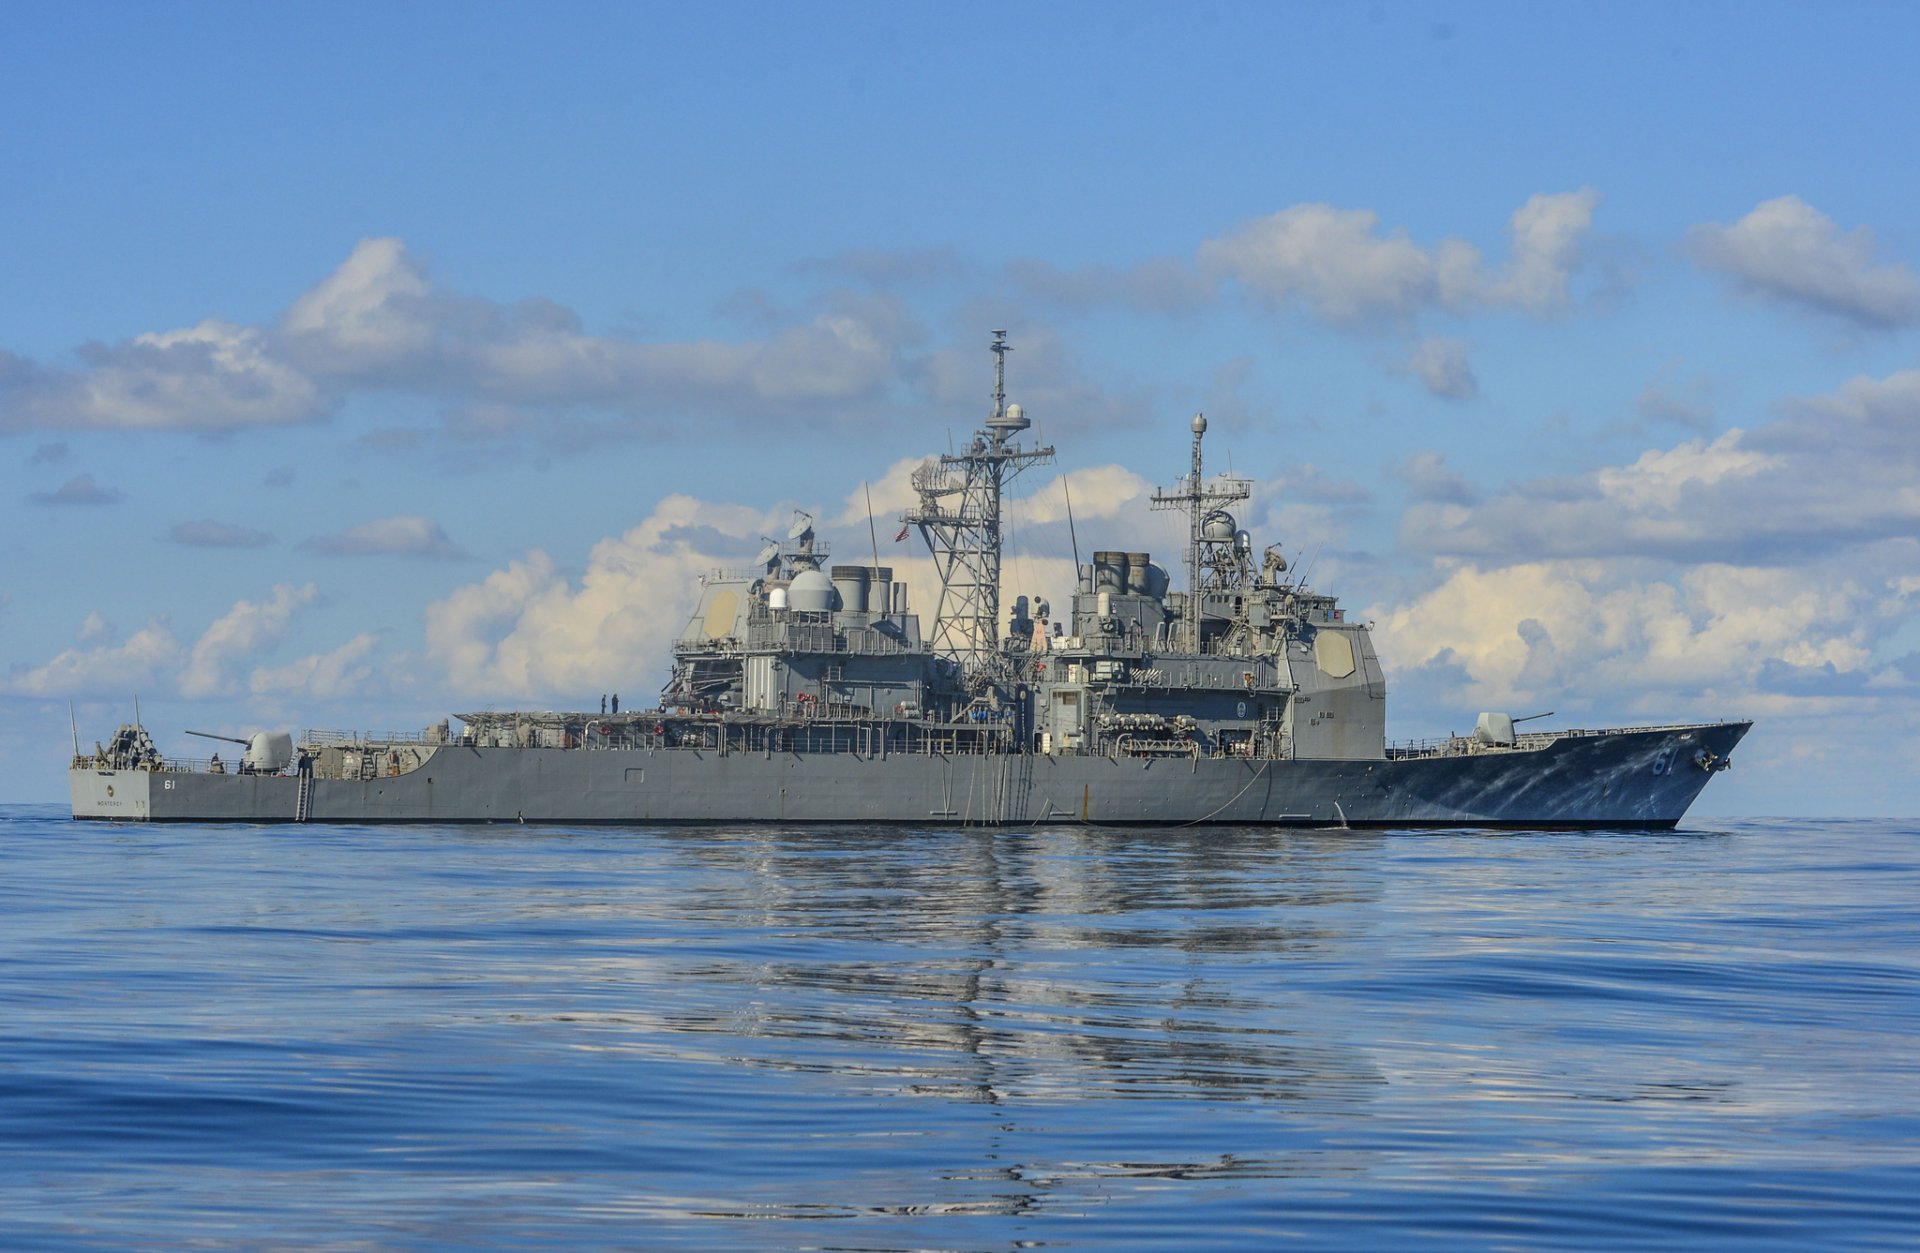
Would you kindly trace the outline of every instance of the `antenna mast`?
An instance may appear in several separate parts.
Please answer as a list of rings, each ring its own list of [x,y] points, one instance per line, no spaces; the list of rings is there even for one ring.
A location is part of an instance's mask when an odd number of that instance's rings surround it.
[[[1002,549],[1001,506],[1005,486],[1026,467],[1052,460],[1053,447],[1020,448],[1011,438],[1031,425],[1019,405],[1007,405],[1005,391],[1005,354],[1011,350],[1004,330],[995,330],[990,350],[996,355],[992,413],[962,452],[944,454],[923,464],[911,477],[920,503],[902,515],[902,521],[918,528],[932,555],[942,585],[930,643],[935,651],[963,665],[973,675],[997,676],[1004,663],[1000,656],[998,629]]]
[[[1204,481],[1202,443],[1208,425],[1204,414],[1196,413],[1189,426],[1193,434],[1190,472],[1171,489],[1157,489],[1151,501],[1155,510],[1179,509],[1189,514],[1188,589],[1182,627],[1186,651],[1199,652],[1203,592],[1232,585],[1235,562],[1236,522],[1223,506],[1251,498],[1251,481],[1223,474],[1210,484]]]
[[[995,357],[995,378],[993,419],[1003,419],[1006,411],[1005,390],[1005,354],[1013,349],[1005,341],[1007,331],[997,330],[993,332],[994,340],[990,347]]]

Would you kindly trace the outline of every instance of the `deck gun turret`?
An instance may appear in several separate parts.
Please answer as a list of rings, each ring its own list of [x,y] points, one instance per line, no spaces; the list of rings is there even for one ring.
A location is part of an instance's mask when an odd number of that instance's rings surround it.
[[[188,730],[185,734],[238,744],[244,747],[243,764],[255,773],[278,773],[293,761],[293,744],[291,734],[256,732],[249,739]]]

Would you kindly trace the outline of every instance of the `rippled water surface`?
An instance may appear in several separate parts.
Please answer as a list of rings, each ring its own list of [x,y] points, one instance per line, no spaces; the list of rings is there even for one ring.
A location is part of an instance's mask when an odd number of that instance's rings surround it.
[[[1920,1237],[1920,826],[1889,822],[1735,822],[1674,834],[1024,830],[113,827],[69,822],[54,808],[0,808],[0,1224],[8,1247],[680,1246],[863,1249],[1264,1248],[1279,1244],[1899,1246]]]

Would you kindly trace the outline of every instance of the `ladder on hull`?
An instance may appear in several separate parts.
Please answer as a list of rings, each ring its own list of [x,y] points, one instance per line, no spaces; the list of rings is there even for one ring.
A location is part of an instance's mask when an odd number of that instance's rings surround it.
[[[311,775],[302,774],[298,780],[294,821],[302,823],[309,821],[312,805],[312,792],[314,780]]]

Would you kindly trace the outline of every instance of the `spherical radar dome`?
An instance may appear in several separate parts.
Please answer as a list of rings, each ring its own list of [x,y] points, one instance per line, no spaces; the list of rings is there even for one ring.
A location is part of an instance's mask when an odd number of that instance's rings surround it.
[[[834,589],[827,575],[818,570],[805,570],[795,576],[789,587],[789,605],[795,612],[830,612],[833,605]]]

